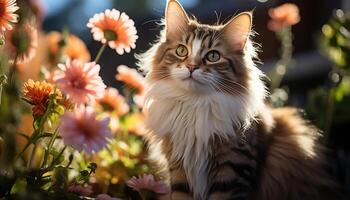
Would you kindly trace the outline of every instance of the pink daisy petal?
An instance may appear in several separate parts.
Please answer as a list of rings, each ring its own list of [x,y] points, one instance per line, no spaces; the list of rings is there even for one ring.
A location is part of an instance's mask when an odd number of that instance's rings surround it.
[[[79,108],[72,112],[67,112],[61,117],[62,123],[60,130],[60,134],[65,144],[73,146],[76,150],[83,150],[87,153],[97,152],[106,146],[108,138],[112,137],[112,134],[108,126],[109,118],[101,120],[97,119],[95,114],[91,108]]]
[[[155,181],[153,175],[149,174],[150,175],[145,174],[137,177],[133,177],[125,183],[127,184],[127,185],[137,191],[146,190],[152,191],[158,194],[166,194],[169,192],[168,188],[164,182],[160,181]]]
[[[96,98],[100,98],[102,95],[106,86],[103,82],[102,78],[99,76],[100,66],[95,64],[94,62],[88,63],[84,63],[78,60],[67,60],[66,65],[60,64],[58,65],[61,70],[54,74],[53,79],[59,88],[75,103],[80,104],[92,103]]]

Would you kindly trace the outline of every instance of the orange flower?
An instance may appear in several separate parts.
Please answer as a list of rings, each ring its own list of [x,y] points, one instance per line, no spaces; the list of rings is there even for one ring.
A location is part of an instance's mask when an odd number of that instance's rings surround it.
[[[19,26],[14,29],[7,32],[6,37],[5,36],[6,40],[7,41],[5,45],[9,55],[11,59],[15,59],[16,55],[17,57],[17,62],[19,63],[23,63],[27,62],[32,59],[35,55],[37,44],[38,34],[36,29],[28,22],[27,22],[21,26]]]
[[[64,46],[62,50],[63,56],[70,58],[72,60],[77,59],[86,62],[90,61],[90,54],[85,44],[81,39],[76,36],[72,34],[68,36],[66,45]],[[56,56],[60,54],[60,43],[63,38],[61,33],[55,31],[51,32],[47,35],[49,54],[49,61],[53,64],[54,64],[58,61]]]
[[[60,104],[67,110],[72,110],[74,108],[75,104],[70,100],[66,98],[62,98],[64,99],[59,99],[59,104]]]
[[[5,31],[8,30],[12,30],[12,27],[13,29],[12,23],[17,23],[18,15],[14,13],[20,8],[16,5],[16,1],[14,0],[0,0],[0,33]]]
[[[135,43],[138,37],[136,29],[134,25],[134,21],[130,19],[128,15],[115,9],[110,10],[108,9],[103,13],[96,14],[88,21],[87,27],[91,28],[91,33],[93,34],[93,38],[97,41],[101,41],[103,44],[108,43],[109,47],[115,49],[117,53],[121,55],[125,52],[129,53],[131,49],[135,49]]]
[[[125,83],[132,88],[136,90],[138,94],[143,94],[145,89],[146,84],[145,82],[145,78],[139,74],[136,70],[128,67],[124,65],[121,65],[117,67],[117,70],[116,79]]]
[[[38,81],[34,82],[31,78],[28,81],[24,83],[23,90],[23,97],[34,106],[32,109],[34,115],[42,115],[45,113],[46,107],[47,102],[51,94],[56,93],[59,98],[62,96],[59,90],[54,91],[54,89],[53,85],[44,81],[40,82]]]
[[[300,20],[299,10],[297,6],[295,4],[289,3],[285,3],[278,7],[269,9],[268,13],[271,18],[271,19],[268,24],[268,28],[273,31],[279,31],[288,26],[291,26],[297,24]]]
[[[103,108],[103,110],[110,112],[117,112],[115,113],[119,116],[125,115],[124,114],[128,113],[129,109],[129,107],[124,98],[122,95],[120,95],[117,89],[109,87],[104,92],[103,97],[97,100],[98,104]]]

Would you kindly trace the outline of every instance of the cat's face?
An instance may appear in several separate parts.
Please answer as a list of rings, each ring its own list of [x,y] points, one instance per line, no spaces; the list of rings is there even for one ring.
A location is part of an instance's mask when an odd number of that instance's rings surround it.
[[[195,93],[203,93],[220,92],[228,94],[238,94],[245,92],[248,79],[248,70],[244,61],[245,51],[245,47],[251,27],[251,13],[243,13],[237,16],[224,25],[212,25],[214,26],[200,24],[194,20],[189,19],[186,13],[178,2],[174,0],[170,0],[167,4],[166,15],[166,26],[165,39],[161,42],[156,51],[152,66],[148,76],[152,81],[163,80],[168,80],[164,83],[171,87],[175,87]]]

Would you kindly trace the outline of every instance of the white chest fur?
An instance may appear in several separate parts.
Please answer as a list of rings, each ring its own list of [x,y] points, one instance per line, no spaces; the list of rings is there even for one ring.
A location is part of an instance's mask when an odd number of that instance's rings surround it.
[[[235,131],[235,127],[243,127],[248,126],[257,110],[256,104],[252,104],[252,97],[243,95],[238,97],[229,96],[221,93],[201,94],[192,94],[182,90],[178,90],[159,80],[158,82],[150,86],[146,96],[144,111],[146,115],[146,123],[149,130],[161,137],[166,135],[170,137],[172,144],[172,153],[170,162],[174,161],[178,161],[182,162],[189,184],[195,195],[203,199],[206,194],[208,180],[207,179],[207,158],[209,150],[209,144],[210,138],[216,135],[223,139],[228,138],[234,139],[236,135]]]

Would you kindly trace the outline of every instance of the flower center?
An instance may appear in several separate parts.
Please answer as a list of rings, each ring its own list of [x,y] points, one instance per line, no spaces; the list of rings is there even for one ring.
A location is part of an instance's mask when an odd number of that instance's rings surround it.
[[[96,128],[91,126],[91,124],[87,124],[84,120],[84,122],[79,122],[78,124],[79,130],[81,130],[85,137],[90,138],[90,139],[96,135]]]
[[[80,89],[84,89],[86,85],[86,82],[83,80],[79,78],[76,78],[71,81],[71,85],[75,88]]]
[[[117,39],[118,37],[115,31],[109,29],[105,29],[107,30],[104,30],[104,36],[107,41],[112,41]]]
[[[101,102],[100,104],[102,107],[104,111],[111,111],[109,112],[114,111],[114,108],[110,103],[106,102]]]

